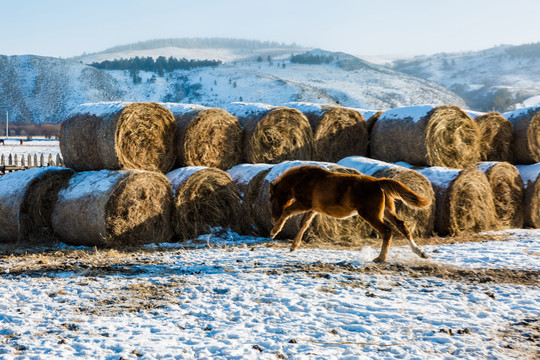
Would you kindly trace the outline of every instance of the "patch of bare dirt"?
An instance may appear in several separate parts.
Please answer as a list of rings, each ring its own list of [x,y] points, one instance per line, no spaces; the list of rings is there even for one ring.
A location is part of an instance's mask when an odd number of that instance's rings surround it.
[[[355,273],[396,276],[415,278],[430,277],[474,283],[505,283],[521,285],[540,285],[540,271],[530,270],[503,269],[494,268],[468,269],[455,267],[448,265],[432,264],[412,265],[387,263],[379,264],[368,264],[362,267],[357,267],[348,263],[329,264],[317,263],[312,264],[306,264],[290,265],[266,271],[271,274],[299,272],[303,272],[315,277],[328,277],[332,273]]]

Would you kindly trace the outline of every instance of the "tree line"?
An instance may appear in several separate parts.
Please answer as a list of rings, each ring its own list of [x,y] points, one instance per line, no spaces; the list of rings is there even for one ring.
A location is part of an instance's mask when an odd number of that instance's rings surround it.
[[[178,69],[185,70],[189,70],[200,67],[216,67],[223,63],[219,60],[188,60],[184,58],[180,59],[171,57],[167,58],[161,56],[155,59],[151,57],[138,57],[127,59],[106,60],[101,62],[93,62],[90,65],[99,69],[106,70],[128,70],[135,75],[139,71],[156,72],[159,76],[163,76],[165,72],[171,72]]]
[[[10,121],[8,126],[9,136],[17,136],[30,138],[34,136],[42,136],[48,138],[58,138],[60,130],[60,124],[46,123],[37,124],[18,122],[20,121],[14,122]],[[2,133],[3,136],[6,133]]]
[[[293,63],[314,65],[327,64],[331,63],[334,59],[334,56],[318,55],[310,54],[309,52],[307,53],[300,54],[291,56],[291,62]]]

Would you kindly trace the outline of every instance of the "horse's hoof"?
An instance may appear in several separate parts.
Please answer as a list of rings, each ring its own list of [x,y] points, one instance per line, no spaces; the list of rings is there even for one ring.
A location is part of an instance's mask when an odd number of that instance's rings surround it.
[[[373,259],[373,262],[377,263],[381,263],[386,261],[387,260],[380,257],[376,257],[378,258]]]
[[[429,258],[429,254],[428,256],[425,252],[422,252],[420,256],[422,257],[420,258],[428,259]]]

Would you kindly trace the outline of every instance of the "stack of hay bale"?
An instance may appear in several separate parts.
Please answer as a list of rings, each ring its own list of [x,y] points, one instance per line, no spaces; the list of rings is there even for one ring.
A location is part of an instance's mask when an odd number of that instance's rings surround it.
[[[397,179],[433,201],[427,209],[412,209],[398,204],[397,213],[410,225],[413,235],[417,237],[475,232],[499,228],[540,227],[540,107],[527,108],[504,114],[467,112],[455,106],[415,106],[398,108],[383,112],[307,103],[290,103],[283,107],[251,103],[232,103],[224,109],[210,108],[199,105],[115,102],[79,105],[61,124],[60,146],[66,168],[41,168],[12,173],[0,178],[1,242],[57,238],[71,244],[94,246],[125,246],[168,241],[172,238],[186,240],[222,227],[241,233],[268,236],[271,229],[268,187],[270,182],[289,168],[304,164],[314,164],[330,170]],[[339,221],[319,214],[305,234],[307,239],[352,244],[354,240],[374,236],[372,229],[358,217]],[[290,239],[297,233],[299,217],[289,219],[281,235]]]

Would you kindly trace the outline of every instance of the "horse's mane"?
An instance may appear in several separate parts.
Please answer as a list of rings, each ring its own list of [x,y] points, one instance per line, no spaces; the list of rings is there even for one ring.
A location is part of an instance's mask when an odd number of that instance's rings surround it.
[[[306,175],[306,174],[322,176],[326,175],[329,171],[319,166],[313,165],[302,165],[294,167],[288,169],[271,182],[273,185],[277,184],[287,178],[302,175]]]

